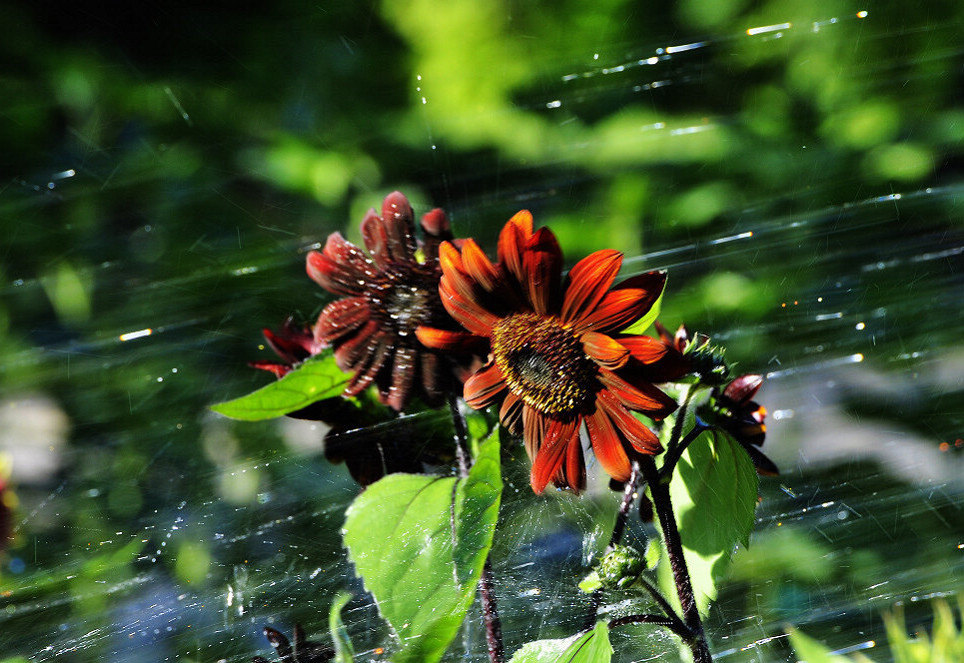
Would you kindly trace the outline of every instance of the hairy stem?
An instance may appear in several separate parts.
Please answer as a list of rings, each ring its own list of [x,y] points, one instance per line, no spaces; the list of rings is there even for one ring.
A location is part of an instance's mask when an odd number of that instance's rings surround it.
[[[487,557],[484,565],[479,587],[483,618],[486,634],[487,647],[490,663],[504,663],[505,659],[501,622],[498,611],[494,591],[494,578],[490,562]],[[460,478],[468,477],[471,461],[471,457],[468,445],[468,435],[466,423],[461,411],[457,400],[454,396],[450,396],[448,401],[455,431],[456,454]]]

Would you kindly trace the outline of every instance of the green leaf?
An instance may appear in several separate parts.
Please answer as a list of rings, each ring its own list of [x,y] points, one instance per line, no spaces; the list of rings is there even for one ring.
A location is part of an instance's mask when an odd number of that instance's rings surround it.
[[[603,584],[597,571],[593,570],[578,584],[578,588],[585,593],[590,594],[603,586]]]
[[[747,545],[753,524],[758,492],[758,477],[749,456],[732,437],[720,431],[707,431],[698,437],[682,455],[670,484],[670,491],[687,565],[700,613],[705,615],[711,602],[717,595],[716,581],[726,570],[732,553],[738,542]],[[660,583],[667,597],[674,597],[672,603],[678,607],[669,564],[660,564]]]
[[[234,419],[249,421],[263,420],[278,417],[294,412],[320,400],[340,396],[349,377],[336,366],[332,353],[324,356],[308,360],[280,379],[247,395],[211,406],[212,411]]]
[[[336,596],[332,604],[329,615],[329,631],[335,651],[334,663],[353,663],[354,652],[352,643],[341,617],[341,612],[347,603],[351,600],[352,596],[349,592],[341,591]]]
[[[850,659],[840,655],[832,654],[830,649],[821,643],[798,630],[793,628],[788,628],[787,631],[791,645],[795,652],[796,656],[807,663],[850,663]]]
[[[613,652],[608,636],[608,626],[604,621],[598,621],[594,629],[581,635],[563,639],[534,641],[523,645],[512,657],[508,663],[610,663]]]
[[[480,453],[466,479],[404,474],[392,474],[369,486],[348,509],[343,535],[349,554],[368,591],[375,597],[380,612],[399,638],[401,647],[393,659],[397,663],[438,661],[455,636],[473,600],[484,563],[492,544],[502,488],[498,435],[493,435],[480,445]]]
[[[645,333],[658,317],[661,310],[661,306],[665,290],[665,286],[663,290],[648,312],[635,322],[621,332],[625,334],[641,334]]]

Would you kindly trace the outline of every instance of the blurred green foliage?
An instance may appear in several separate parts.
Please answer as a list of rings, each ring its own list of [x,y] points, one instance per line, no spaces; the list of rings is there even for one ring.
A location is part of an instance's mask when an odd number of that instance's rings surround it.
[[[570,264],[595,248],[616,247],[629,255],[625,272],[671,268],[663,321],[724,335],[729,358],[757,368],[778,355],[788,364],[810,362],[820,351],[877,353],[885,369],[901,354],[959,342],[954,258],[871,270],[860,267],[889,259],[869,237],[897,238],[887,249],[924,250],[962,230],[961,161],[964,145],[960,40],[964,4],[951,0],[861,5],[847,0],[683,0],[673,3],[420,0],[319,4],[285,0],[275,3],[3,3],[0,11],[0,399],[4,405],[38,392],[52,398],[71,422],[68,440],[42,442],[62,455],[58,470],[16,488],[26,518],[7,555],[28,565],[24,576],[2,569],[6,626],[30,632],[22,653],[32,656],[41,635],[72,619],[90,629],[110,627],[103,581],[125,588],[153,555],[177,583],[223,587],[246,560],[274,556],[247,539],[216,549],[215,536],[266,522],[312,555],[276,565],[294,576],[340,554],[338,508],[354,490],[344,471],[284,451],[280,426],[216,421],[205,408],[266,383],[243,362],[266,356],[258,331],[291,315],[309,321],[326,299],[303,275],[304,250],[337,229],[357,239],[360,216],[393,188],[407,192],[419,213],[439,204],[448,210],[458,235],[474,235],[491,252],[502,222],[523,206],[556,231]],[[608,505],[562,505],[531,515],[527,505],[508,505],[507,522],[548,529],[564,517],[587,527],[610,516]],[[737,555],[734,572],[749,583],[779,558],[782,578],[815,543],[775,537],[753,571]],[[941,407],[919,425],[941,438],[960,430],[959,408]],[[815,317],[847,309],[817,303],[817,295],[851,304],[857,318],[815,325]],[[240,573],[256,588],[278,580],[272,563]],[[880,322],[872,341],[850,336],[857,319]],[[185,510],[204,513],[187,533],[170,529]],[[875,199],[929,188],[949,190],[936,198]],[[290,610],[285,598],[268,598],[265,609]],[[129,552],[127,539],[141,541],[141,557]],[[753,242],[718,240],[749,233]],[[830,573],[818,559],[809,570]],[[293,608],[313,615],[309,601]]]

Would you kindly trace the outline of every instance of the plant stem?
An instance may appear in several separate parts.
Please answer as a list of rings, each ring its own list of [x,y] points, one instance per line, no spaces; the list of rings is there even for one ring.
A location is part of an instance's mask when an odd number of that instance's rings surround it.
[[[694,426],[680,442],[672,446],[666,453],[661,467],[659,472],[661,480],[669,481],[681,456],[691,443],[703,432],[711,428],[701,420],[697,418]]]
[[[483,619],[485,626],[487,646],[490,663],[504,663],[505,659],[501,624],[494,592],[494,577],[489,559],[486,558],[479,584],[479,588]],[[467,478],[471,465],[471,456],[468,446],[468,435],[466,423],[455,396],[449,396],[448,401],[455,431],[456,454],[460,478]]]
[[[694,663],[708,663],[712,660],[704,632],[683,551],[682,543],[672,507],[668,481],[663,482],[652,458],[648,456],[642,460],[641,469],[648,484],[666,547],[681,609],[683,621],[688,631],[688,637],[684,638],[692,653]]]

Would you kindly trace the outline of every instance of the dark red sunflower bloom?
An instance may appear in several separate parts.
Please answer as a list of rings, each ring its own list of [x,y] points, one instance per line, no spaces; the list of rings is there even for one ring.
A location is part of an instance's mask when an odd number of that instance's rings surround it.
[[[372,384],[377,386],[381,401],[396,410],[403,410],[418,390],[429,404],[438,404],[446,392],[455,386],[451,361],[437,351],[425,348],[414,335],[419,324],[453,330],[457,327],[447,314],[439,299],[438,285],[441,274],[438,262],[439,243],[452,237],[444,212],[437,208],[423,216],[420,223],[426,238],[421,246],[416,242],[412,208],[404,195],[396,191],[384,199],[381,217],[373,208],[363,219],[361,229],[368,255],[336,232],[330,235],[322,252],[314,251],[307,256],[307,271],[310,277],[328,291],[344,297],[325,306],[313,328],[316,342],[333,346],[336,361],[341,369],[354,375],[345,391],[348,396],[356,395]],[[421,249],[422,261],[415,255]]]
[[[765,419],[767,410],[753,399],[763,382],[763,375],[745,374],[731,381],[721,392],[718,388],[714,390],[713,417],[715,423],[729,433],[747,451],[759,474],[769,476],[779,475],[779,470],[773,462],[759,450],[765,439],[766,431]]]
[[[498,245],[499,263],[493,264],[472,240],[466,240],[459,249],[444,243],[439,254],[443,275],[439,288],[444,306],[468,331],[463,333],[422,327],[416,333],[425,345],[443,350],[457,349],[481,338],[489,343],[489,362],[464,383],[465,402],[477,409],[500,403],[500,421],[513,433],[522,432],[532,462],[531,485],[540,494],[550,481],[578,492],[585,484],[585,462],[579,433],[583,423],[596,458],[611,477],[624,482],[631,473],[630,458],[636,454],[654,455],[662,449],[656,435],[631,413],[640,412],[658,420],[674,410],[675,402],[649,382],[639,379],[640,369],[666,355],[662,342],[647,336],[624,336],[617,333],[647,313],[662,291],[666,274],[652,271],[613,285],[623,254],[610,250],[599,251],[576,263],[562,283],[562,254],[554,235],[546,227],[533,232],[531,213],[524,211],[515,215],[502,230]]]

